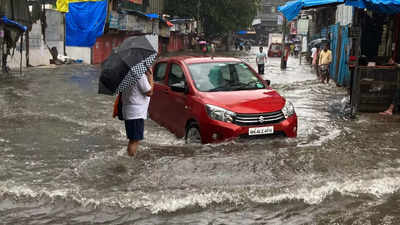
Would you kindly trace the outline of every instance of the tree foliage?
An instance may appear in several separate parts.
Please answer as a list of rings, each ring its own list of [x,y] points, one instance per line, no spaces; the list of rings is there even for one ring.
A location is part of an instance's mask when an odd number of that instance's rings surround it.
[[[165,12],[170,15],[188,18],[195,18],[200,21],[206,36],[211,37],[224,35],[224,36],[230,32],[248,28],[251,24],[252,20],[255,16],[257,11],[257,6],[260,0],[165,0]]]

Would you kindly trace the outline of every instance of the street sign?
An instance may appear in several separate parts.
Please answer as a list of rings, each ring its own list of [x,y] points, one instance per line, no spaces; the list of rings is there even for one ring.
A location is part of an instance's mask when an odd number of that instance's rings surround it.
[[[283,16],[281,15],[277,15],[277,25],[282,25],[283,23]]]
[[[297,22],[297,33],[300,35],[307,35],[308,31],[308,26],[309,20],[307,19],[299,19]]]

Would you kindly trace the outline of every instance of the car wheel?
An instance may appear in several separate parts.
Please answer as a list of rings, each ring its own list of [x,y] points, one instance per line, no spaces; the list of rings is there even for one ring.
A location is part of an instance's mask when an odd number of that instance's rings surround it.
[[[193,122],[194,123],[191,123],[187,126],[186,131],[185,140],[186,144],[200,144],[201,142],[201,136],[198,124]]]

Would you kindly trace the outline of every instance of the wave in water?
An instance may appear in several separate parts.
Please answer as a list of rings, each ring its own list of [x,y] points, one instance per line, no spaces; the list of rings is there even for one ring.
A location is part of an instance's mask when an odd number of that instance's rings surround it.
[[[123,192],[116,192],[101,198],[90,197],[83,193],[78,188],[72,189],[63,189],[53,190],[43,189],[37,190],[25,185],[19,186],[12,183],[4,183],[0,185],[0,196],[5,197],[10,196],[18,198],[31,198],[36,199],[45,198],[49,198],[53,201],[60,200],[67,200],[78,203],[84,207],[97,207],[102,206],[137,209],[144,208],[155,214],[166,212],[174,212],[179,210],[197,207],[205,208],[213,204],[230,204],[239,205],[247,203],[268,204],[277,204],[284,201],[301,201],[311,205],[319,204],[327,198],[335,193],[339,193],[345,196],[351,196],[356,197],[361,194],[367,194],[380,198],[385,195],[397,192],[400,188],[400,177],[385,177],[383,178],[368,180],[353,180],[342,183],[334,182],[329,182],[320,187],[308,188],[302,188],[294,190],[286,190],[282,192],[273,194],[259,186],[253,186],[241,187],[231,190],[205,190],[201,191],[191,190],[178,190],[162,191],[155,193],[147,193],[143,191]]]

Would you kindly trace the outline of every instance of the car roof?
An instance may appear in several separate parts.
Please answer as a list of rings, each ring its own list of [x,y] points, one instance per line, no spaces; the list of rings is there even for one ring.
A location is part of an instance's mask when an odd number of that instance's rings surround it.
[[[210,58],[212,57],[198,56],[171,56],[173,57],[169,57],[163,58],[159,61],[161,62],[170,61],[180,61],[186,64],[206,63],[219,62],[243,62],[240,59],[232,57],[216,57]]]

